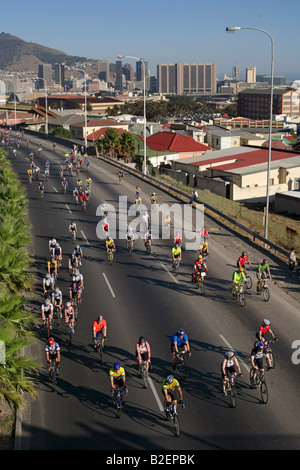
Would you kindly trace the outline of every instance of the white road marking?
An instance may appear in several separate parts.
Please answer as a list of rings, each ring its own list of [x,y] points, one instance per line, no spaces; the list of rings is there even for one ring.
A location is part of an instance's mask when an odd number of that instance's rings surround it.
[[[66,203],[67,210],[68,208],[69,213],[73,213],[72,212],[67,204]]]
[[[172,274],[162,262],[160,263],[163,267],[169,274],[176,283],[180,283],[179,282]]]
[[[149,377],[148,376],[148,381],[154,395],[156,401],[158,405],[158,409],[159,408],[161,412],[162,410],[163,412],[164,408],[160,400],[157,392],[155,388],[151,378]]]
[[[82,235],[84,238],[87,244],[89,244],[89,242],[83,231],[81,230]]]
[[[220,336],[223,341],[228,347],[230,350],[234,351],[234,349],[231,345],[226,339],[223,335],[220,335]],[[250,369],[248,365],[240,358],[240,362],[242,362],[247,371],[250,372]]]
[[[54,189],[57,194],[58,192],[58,191],[54,186],[53,189]]]
[[[103,276],[107,284],[113,298],[115,298],[115,295],[113,290],[104,272],[103,275]]]

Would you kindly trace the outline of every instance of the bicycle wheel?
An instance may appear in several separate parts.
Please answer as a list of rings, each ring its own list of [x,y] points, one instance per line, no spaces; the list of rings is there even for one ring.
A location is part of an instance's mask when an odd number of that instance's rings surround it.
[[[180,427],[179,418],[177,414],[178,413],[175,413],[173,418],[174,422],[175,435],[178,437],[180,436]]]
[[[200,291],[203,296],[205,293],[205,285],[203,280],[201,283],[201,287]]]
[[[237,405],[237,393],[235,385],[232,384],[231,386],[230,393],[230,398],[232,407],[235,408]]]
[[[239,302],[242,307],[244,307],[246,303],[245,294],[242,292],[240,292],[239,297]]]
[[[262,379],[261,381],[260,388],[260,392],[262,401],[265,405],[268,401],[268,388],[265,379]]]
[[[252,280],[250,276],[248,275],[247,274],[245,284],[247,289],[251,289],[252,285]]]
[[[122,409],[122,397],[120,393],[119,392],[116,398],[116,401],[117,415],[119,419],[121,417]]]
[[[142,372],[142,376],[144,388],[148,388],[148,375],[146,369],[143,369]]]
[[[268,287],[264,287],[263,294],[264,301],[269,301],[270,297],[270,292]]]
[[[271,351],[269,351],[268,354],[270,360],[271,368],[274,369],[275,367],[275,356],[273,352]]]
[[[186,368],[185,363],[186,362],[182,361],[178,363],[176,367],[177,373],[178,376],[180,380],[178,381],[184,381],[186,377]]]

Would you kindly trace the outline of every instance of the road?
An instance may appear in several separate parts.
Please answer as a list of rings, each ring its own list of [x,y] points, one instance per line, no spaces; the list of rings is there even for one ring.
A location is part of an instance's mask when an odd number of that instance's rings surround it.
[[[143,201],[147,206],[153,187],[127,173],[123,185],[119,184],[117,170],[114,166],[94,158],[92,162],[92,199],[85,213],[74,203],[71,192],[77,177],[68,177],[69,192],[62,195],[58,173],[59,162],[63,162],[66,149],[59,144],[54,154],[51,142],[47,142],[41,156],[36,158],[41,169],[47,157],[52,162],[44,199],[40,200],[36,182],[27,182],[28,152],[23,142],[15,160],[10,149],[10,159],[28,193],[30,221],[32,225],[34,266],[37,282],[32,306],[39,317],[42,300],[42,279],[46,271],[49,238],[53,235],[62,245],[63,261],[57,284],[66,295],[70,279],[66,264],[74,245],[68,234],[68,224],[74,219],[78,228],[78,240],[84,252],[84,261],[81,271],[84,277],[85,288],[72,345],[62,327],[53,329],[52,333],[62,349],[62,364],[57,388],[54,392],[47,376],[44,353],[46,334],[42,327],[37,330],[37,341],[31,351],[41,365],[37,385],[39,397],[28,405],[22,417],[18,448],[26,450],[57,450],[62,449],[122,451],[165,450],[176,452],[191,450],[208,450],[299,449],[300,367],[293,358],[293,341],[300,340],[298,288],[293,286],[294,296],[288,295],[285,280],[284,265],[273,255],[268,255],[275,283],[270,283],[271,299],[266,303],[252,290],[246,292],[247,302],[243,308],[231,298],[231,280],[237,258],[242,250],[246,250],[255,268],[265,255],[262,249],[207,216],[204,222],[210,234],[208,269],[205,298],[191,285],[191,271],[197,252],[183,250],[183,262],[178,275],[172,275],[170,256],[172,244],[170,240],[155,239],[151,256],[146,255],[142,240],[135,240],[133,255],[126,252],[124,240],[116,239],[117,252],[112,267],[108,264],[103,240],[95,232],[101,218],[95,214],[103,200],[118,208],[119,196],[127,196],[129,204],[133,203],[135,186],[140,185]],[[166,420],[163,411],[162,380],[172,372],[169,337],[179,328],[184,328],[189,336],[192,354],[187,360],[188,376],[182,385],[185,409],[179,408],[181,434],[179,438],[174,437],[172,423]],[[249,387],[249,357],[258,327],[264,318],[268,318],[279,340],[274,346],[276,368],[266,373],[269,392],[269,402],[262,405],[258,391]],[[231,408],[228,398],[222,395],[220,387],[220,366],[227,349],[235,349],[244,376],[237,379],[238,403],[236,409]],[[129,392],[125,399],[124,413],[119,420],[111,401],[108,368],[118,359],[125,367]],[[145,390],[137,373],[134,354],[136,339],[144,334],[152,348],[152,364],[149,387]],[[104,364],[101,370],[91,344],[91,324],[100,312],[108,322],[108,340],[105,347]],[[160,204],[179,203],[165,192],[156,189]],[[38,139],[30,136],[29,150],[36,152]],[[250,274],[255,283],[255,271]],[[84,182],[87,173],[81,175]]]

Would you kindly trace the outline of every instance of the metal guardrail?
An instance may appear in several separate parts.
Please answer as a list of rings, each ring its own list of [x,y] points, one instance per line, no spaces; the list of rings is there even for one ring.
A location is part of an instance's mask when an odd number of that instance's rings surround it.
[[[286,250],[267,239],[258,233],[245,226],[239,222],[227,215],[210,205],[196,198],[195,202],[203,205],[207,209],[222,218],[244,231],[253,237],[254,240],[257,239],[275,251],[289,258],[289,252]],[[109,157],[102,155],[96,155],[100,158],[131,173],[137,177],[153,184],[160,188],[165,189],[189,200],[191,200],[191,196],[184,192],[165,183],[159,181],[155,178],[149,175],[145,175],[137,170],[131,168],[124,164]]]

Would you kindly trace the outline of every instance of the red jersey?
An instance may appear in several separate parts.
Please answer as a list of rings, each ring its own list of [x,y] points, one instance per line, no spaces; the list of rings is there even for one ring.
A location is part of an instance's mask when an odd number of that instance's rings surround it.
[[[103,319],[99,324],[96,319],[93,323],[92,330],[95,328],[96,333],[100,332],[100,331],[106,327],[106,321]]]

